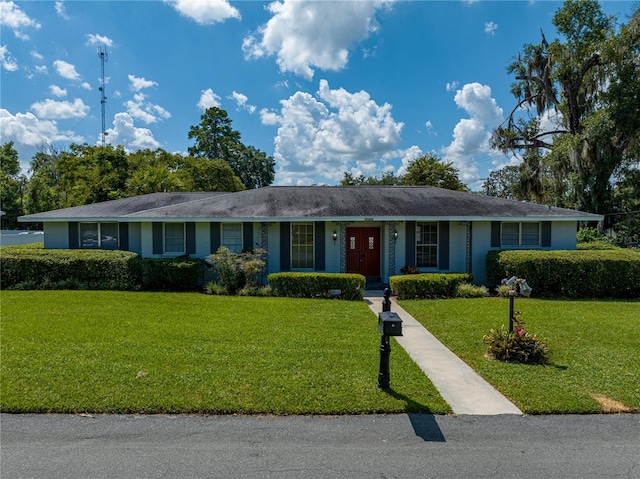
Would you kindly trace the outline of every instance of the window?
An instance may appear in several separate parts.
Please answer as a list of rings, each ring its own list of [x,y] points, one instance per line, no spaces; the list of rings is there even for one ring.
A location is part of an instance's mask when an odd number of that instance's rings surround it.
[[[182,254],[185,253],[185,223],[164,223],[164,253],[178,253]]]
[[[80,223],[80,248],[110,249],[114,250],[118,248],[118,223]]]
[[[438,265],[438,226],[437,222],[417,222],[416,227],[416,266],[419,268],[436,268]]]
[[[292,239],[291,244],[291,269],[314,269],[314,227],[313,223],[292,223],[291,228]]]
[[[504,246],[538,246],[541,244],[540,239],[540,223],[536,222],[531,223],[511,222],[502,222],[501,244]]]
[[[242,252],[243,246],[242,227],[242,223],[223,223],[222,225],[221,232],[222,236],[221,240],[221,244],[228,249],[233,252],[238,253]]]

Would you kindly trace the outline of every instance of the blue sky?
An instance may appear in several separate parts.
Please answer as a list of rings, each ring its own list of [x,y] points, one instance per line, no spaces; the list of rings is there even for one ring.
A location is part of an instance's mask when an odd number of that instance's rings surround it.
[[[133,150],[148,148],[184,153],[192,143],[187,137],[190,126],[198,124],[205,107],[217,106],[226,110],[245,144],[253,145],[276,158],[276,185],[338,184],[345,171],[368,176],[390,171],[399,174],[410,160],[428,152],[455,163],[464,182],[476,191],[490,171],[518,161],[488,149],[488,137],[515,105],[506,68],[525,43],[538,43],[542,29],[549,41],[556,36],[551,20],[561,1],[295,1],[151,0],[141,1],[0,1],[0,133],[2,143],[13,140],[26,174],[31,156],[44,145],[67,146],[70,142],[99,144],[101,131],[100,62],[98,47],[105,48],[109,57],[105,64],[107,140]],[[629,1],[604,1],[602,9],[624,23],[634,4]]]

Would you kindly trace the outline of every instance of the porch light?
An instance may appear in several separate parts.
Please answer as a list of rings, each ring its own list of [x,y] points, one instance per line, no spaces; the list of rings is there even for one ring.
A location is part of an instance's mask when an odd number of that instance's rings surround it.
[[[335,244],[336,241],[338,236],[336,231],[334,231],[332,237]]]
[[[393,233],[393,239],[396,240],[398,239],[398,233],[396,229]]]

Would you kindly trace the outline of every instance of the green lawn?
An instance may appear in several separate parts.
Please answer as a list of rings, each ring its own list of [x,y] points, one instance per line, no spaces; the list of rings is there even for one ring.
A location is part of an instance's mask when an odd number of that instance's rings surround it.
[[[401,301],[401,305],[440,340],[525,412],[533,414],[554,413],[583,413],[612,412],[625,409],[631,412],[640,412],[640,301],[557,301],[519,298],[515,300],[515,309],[521,311],[526,330],[545,338],[552,353],[552,366],[536,366],[504,363],[485,358],[486,346],[481,339],[490,329],[508,325],[509,301],[501,298],[435,300],[425,301]]]
[[[417,412],[448,413],[452,412],[430,382],[394,341],[391,357],[391,388],[387,393],[377,390],[380,336],[376,329],[377,319],[363,302],[210,296],[197,294],[143,293],[94,291],[1,291],[0,296],[0,409],[4,412],[201,413],[340,414]]]

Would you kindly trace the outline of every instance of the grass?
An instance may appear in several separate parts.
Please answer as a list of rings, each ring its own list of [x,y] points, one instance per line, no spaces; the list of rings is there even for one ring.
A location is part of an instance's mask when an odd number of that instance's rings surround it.
[[[452,412],[430,382],[397,344],[392,342],[390,391],[377,391],[380,340],[376,318],[363,302],[213,296],[190,294],[90,291],[1,291],[0,296],[0,408],[3,412],[126,413],[360,414],[371,413],[428,412],[439,414]]]
[[[640,412],[640,301],[557,301],[519,298],[515,300],[515,309],[521,311],[526,330],[545,338],[552,354],[552,364],[548,366],[537,366],[506,363],[488,359],[485,355],[487,348],[481,338],[493,328],[508,327],[509,300],[498,298],[420,301],[401,301],[401,305],[440,340],[525,412],[530,414],[565,413]]]

